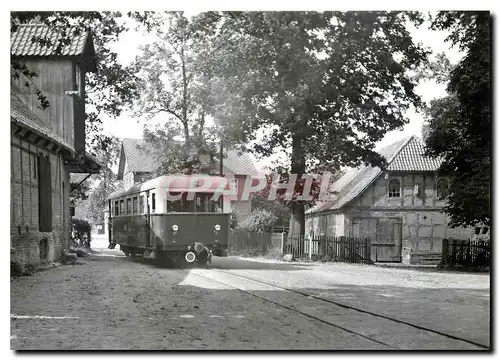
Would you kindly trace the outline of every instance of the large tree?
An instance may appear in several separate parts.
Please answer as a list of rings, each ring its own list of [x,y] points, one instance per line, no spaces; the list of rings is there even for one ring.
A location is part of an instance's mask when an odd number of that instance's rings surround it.
[[[209,57],[217,81],[213,82],[218,98],[213,110],[214,117],[227,129],[226,133],[245,144],[255,139],[256,130],[265,127],[270,130],[263,140],[255,143],[252,150],[263,155],[270,155],[278,147],[291,149],[289,172],[301,178],[309,171],[335,171],[344,166],[356,166],[362,163],[384,166],[384,159],[374,151],[375,144],[389,131],[399,129],[408,122],[405,112],[411,105],[421,106],[420,98],[415,92],[416,81],[409,75],[408,70],[416,69],[426,61],[428,53],[413,41],[406,27],[409,20],[419,24],[423,21],[418,14],[401,12],[228,12],[202,14],[198,16],[217,25],[208,27],[212,36],[206,36],[206,42],[211,44],[212,51]],[[305,201],[290,202],[296,233],[304,234]]]
[[[450,32],[449,41],[465,53],[464,59],[451,71],[447,88],[448,96],[432,101],[428,110],[429,125],[427,131],[426,147],[429,155],[445,159],[440,170],[451,177],[449,190],[448,203],[446,210],[451,219],[450,226],[472,226],[482,223],[490,225],[491,221],[490,185],[491,161],[491,60],[491,17],[489,12],[440,12],[433,20],[433,28]]]
[[[161,159],[159,172],[199,172],[203,166],[201,158],[217,151],[217,143],[220,138],[220,131],[206,120],[213,102],[213,93],[211,87],[211,74],[206,59],[207,51],[200,30],[204,26],[201,21],[188,19],[182,12],[166,12],[157,16],[158,21],[165,25],[156,29],[157,40],[141,48],[134,64],[139,78],[139,89],[141,96],[136,100],[135,115],[149,120],[153,119],[159,114],[163,114],[167,120],[166,125],[155,128],[147,127],[144,136],[149,148],[155,148],[155,155]]]

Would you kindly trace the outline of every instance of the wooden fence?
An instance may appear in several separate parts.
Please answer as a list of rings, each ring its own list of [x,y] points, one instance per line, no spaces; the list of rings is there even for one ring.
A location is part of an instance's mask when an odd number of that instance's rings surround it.
[[[229,253],[235,255],[241,255],[243,254],[251,256],[271,255],[281,256],[285,254],[292,254],[294,259],[305,259],[369,264],[373,263],[371,259],[371,241],[367,238],[316,236],[309,238],[294,236],[289,236],[285,233],[250,232],[241,230],[235,230],[230,232],[228,244]]]
[[[455,240],[456,239],[443,239],[442,244],[442,256],[441,265],[451,267],[482,267],[491,266],[491,243],[487,241]]]
[[[339,237],[323,236],[314,236],[306,238],[296,236],[288,238],[285,245],[284,251],[293,255],[294,258],[300,259],[304,259],[332,261],[338,261],[352,263],[356,263],[371,264],[371,244],[368,238]]]
[[[280,251],[282,247],[281,242],[281,234],[276,234],[264,232],[251,232],[240,230],[234,230],[230,232],[228,246],[229,253],[236,255],[242,254],[254,256],[266,255],[272,252]],[[275,235],[279,235],[277,240]]]

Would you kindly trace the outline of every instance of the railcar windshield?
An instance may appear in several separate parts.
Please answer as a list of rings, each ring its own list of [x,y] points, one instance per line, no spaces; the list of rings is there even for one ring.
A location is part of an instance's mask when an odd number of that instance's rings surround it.
[[[171,192],[167,198],[167,213],[222,213],[222,195],[216,200],[212,200],[213,194],[211,193],[198,193],[189,195],[188,193],[175,193]]]

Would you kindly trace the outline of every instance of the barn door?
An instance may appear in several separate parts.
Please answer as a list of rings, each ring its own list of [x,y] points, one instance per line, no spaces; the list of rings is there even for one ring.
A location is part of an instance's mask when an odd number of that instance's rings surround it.
[[[52,232],[52,195],[51,164],[49,160],[42,155],[40,155],[38,159],[39,189],[39,232]]]
[[[372,244],[372,259],[377,262],[401,262],[402,222],[400,218],[378,218],[376,226],[376,235],[375,240]]]

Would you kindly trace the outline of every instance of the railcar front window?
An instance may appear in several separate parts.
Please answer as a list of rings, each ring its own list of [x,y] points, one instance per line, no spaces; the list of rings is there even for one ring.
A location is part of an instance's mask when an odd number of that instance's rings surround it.
[[[182,200],[183,199],[179,198],[180,193],[176,192],[168,193],[167,191],[167,212],[182,212]]]
[[[202,194],[198,193],[191,200],[188,193],[183,193],[181,197],[179,193],[170,193],[170,197],[167,197],[167,212],[173,213],[176,212],[188,213],[197,212],[211,212],[208,204],[210,197],[211,199],[212,194]]]
[[[117,216],[119,215],[119,205],[118,201],[115,201],[115,208],[114,215]]]
[[[124,200],[120,200],[120,215],[124,215],[125,207],[125,205]]]
[[[187,196],[184,200],[184,196],[182,202],[182,212],[195,212],[195,200],[187,200]]]
[[[155,206],[155,193],[152,193],[151,197],[152,201],[151,199],[152,205],[151,204],[152,212],[155,212],[156,207]]]
[[[141,195],[139,201],[139,210],[140,214],[143,214],[144,212],[144,195]]]

